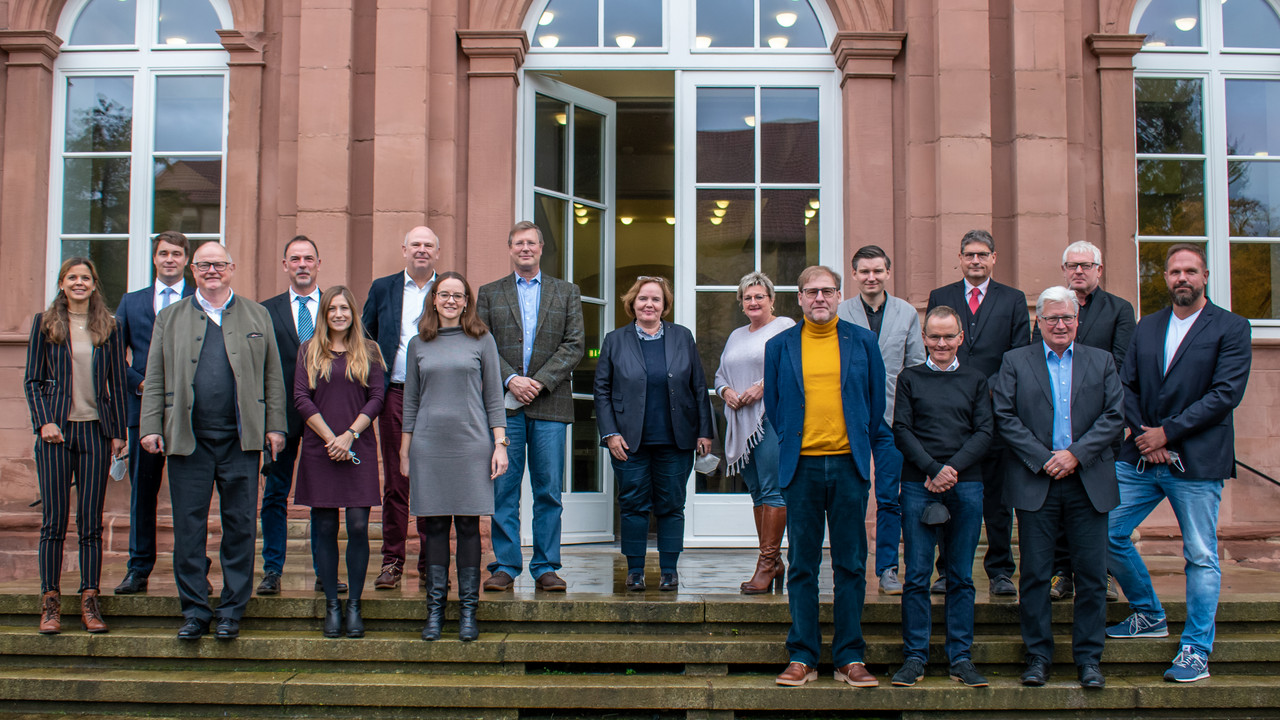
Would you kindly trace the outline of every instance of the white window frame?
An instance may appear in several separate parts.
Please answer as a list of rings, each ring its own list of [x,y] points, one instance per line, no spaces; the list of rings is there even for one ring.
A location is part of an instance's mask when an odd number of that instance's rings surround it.
[[[152,281],[151,245],[154,204],[154,161],[156,157],[218,157],[222,159],[219,234],[194,233],[189,236],[198,241],[213,239],[225,244],[226,216],[226,158],[229,109],[228,54],[220,44],[194,44],[177,47],[161,44],[154,37],[160,0],[137,0],[134,45],[93,45],[64,47],[55,62],[46,265],[46,302],[56,294],[56,273],[61,264],[63,239],[126,239],[129,244],[126,289],[138,288]],[[76,77],[132,77],[132,150],[116,154],[130,157],[130,184],[129,233],[105,235],[78,235],[62,233],[64,157],[75,157],[78,153],[64,153],[68,80]],[[154,102],[157,77],[180,76],[222,76],[221,150],[183,153],[155,152]],[[69,38],[80,13],[93,0],[73,0],[64,10],[56,31],[59,37]],[[232,26],[230,9],[224,0],[209,0],[224,28]],[[147,41],[138,43],[138,34],[147,33]]]

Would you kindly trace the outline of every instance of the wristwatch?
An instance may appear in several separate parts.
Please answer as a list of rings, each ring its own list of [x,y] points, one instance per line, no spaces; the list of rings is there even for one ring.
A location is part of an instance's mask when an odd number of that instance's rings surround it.
[[[348,432],[352,433],[353,439],[359,439],[360,435],[360,433],[353,428],[348,428]]]
[[[496,444],[501,445],[505,447],[509,446],[511,442],[509,436],[505,436],[500,439],[496,440]]]

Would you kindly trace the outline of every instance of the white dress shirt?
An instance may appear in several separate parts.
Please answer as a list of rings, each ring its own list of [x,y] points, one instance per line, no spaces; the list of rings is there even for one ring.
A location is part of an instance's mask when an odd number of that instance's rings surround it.
[[[226,300],[221,306],[215,307],[209,301],[204,298],[199,289],[197,289],[194,294],[197,301],[200,306],[217,326],[221,327],[222,313],[234,297],[234,291],[230,292]]]
[[[185,279],[180,277],[178,281],[172,286],[166,285],[158,279],[154,281],[153,294],[153,309],[156,315],[166,306],[163,296],[163,292],[167,289],[171,289],[175,292],[171,297],[169,304],[175,303],[181,300],[185,287]]]
[[[431,278],[423,287],[419,288],[415,280],[405,270],[403,289],[401,323],[398,348],[394,359],[390,381],[394,383],[404,383],[406,375],[407,357],[407,347],[411,338],[418,334],[418,324],[425,307],[425,303],[436,280],[435,272]]]
[[[990,277],[981,284],[976,286],[970,283],[966,278],[964,282],[965,291],[964,296],[966,306],[973,291],[976,287],[979,290],[978,299],[979,308],[988,292]]]

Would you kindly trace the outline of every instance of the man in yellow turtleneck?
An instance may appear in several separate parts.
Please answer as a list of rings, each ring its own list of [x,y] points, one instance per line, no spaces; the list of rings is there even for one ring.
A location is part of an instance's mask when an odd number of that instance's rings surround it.
[[[775,680],[779,685],[798,686],[815,680],[821,640],[818,618],[818,576],[825,528],[829,528],[835,593],[833,655],[836,680],[857,687],[875,687],[879,681],[864,666],[865,643],[860,626],[865,595],[867,548],[865,525],[873,456],[877,472],[892,474],[895,484],[903,462],[883,418],[885,410],[885,370],[875,333],[837,318],[836,307],[840,300],[840,277],[826,266],[811,266],[801,272],[797,284],[805,322],[770,339],[766,346],[764,397],[766,413],[780,437],[779,480],[788,509],[789,562],[788,585],[792,623],[787,642],[790,664]]]

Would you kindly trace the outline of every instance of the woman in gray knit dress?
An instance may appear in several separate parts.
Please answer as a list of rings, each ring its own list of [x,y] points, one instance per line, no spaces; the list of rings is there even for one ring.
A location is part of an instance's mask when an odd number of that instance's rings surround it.
[[[426,519],[426,554],[428,569],[428,617],[421,638],[434,641],[440,637],[447,587],[451,523],[456,531],[458,591],[460,603],[459,636],[464,642],[477,639],[476,611],[479,597],[481,546],[478,516],[494,514],[493,479],[507,470],[506,419],[497,347],[485,324],[477,317],[472,289],[460,273],[441,273],[419,321],[419,333],[408,344],[400,458],[401,472],[410,479],[410,514]]]

